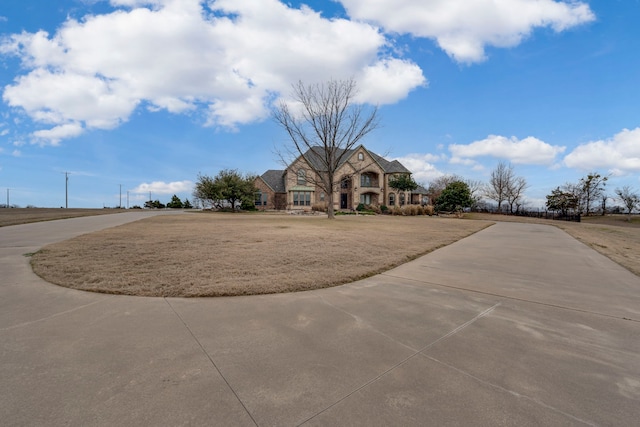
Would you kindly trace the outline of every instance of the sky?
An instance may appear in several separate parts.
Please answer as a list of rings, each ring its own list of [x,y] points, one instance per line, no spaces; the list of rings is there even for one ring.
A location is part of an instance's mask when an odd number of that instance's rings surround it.
[[[222,168],[255,174],[283,167],[276,152],[291,143],[272,117],[272,107],[291,96],[293,84],[355,79],[359,102],[377,106],[381,125],[362,141],[367,148],[390,159],[399,159],[425,187],[439,176],[452,174],[486,183],[499,161],[512,165],[516,175],[527,179],[526,206],[540,209],[551,190],[566,183],[574,183],[592,171],[609,176],[607,191],[614,198],[616,188],[640,189],[640,0],[339,0],[333,1],[217,0],[0,0],[0,203],[22,206],[88,208],[142,205],[150,197],[166,204],[173,194],[189,199],[198,174],[215,176]]]

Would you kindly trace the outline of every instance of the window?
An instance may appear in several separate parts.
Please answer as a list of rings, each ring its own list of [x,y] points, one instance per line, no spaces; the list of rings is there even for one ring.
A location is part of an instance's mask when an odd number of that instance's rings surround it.
[[[343,178],[341,181],[341,189],[346,190],[351,188],[351,180],[348,178]]]
[[[293,205],[296,206],[310,206],[311,204],[311,192],[301,191],[294,191],[293,194]]]
[[[365,205],[371,205],[371,194],[369,193],[365,194],[361,194],[360,197],[360,203],[364,204]]]
[[[306,177],[306,172],[304,169],[300,169],[297,173],[297,185],[306,185],[307,182]]]
[[[405,193],[400,193],[400,204],[401,206],[405,205]]]
[[[268,195],[267,193],[263,193],[259,191],[256,195],[255,201],[255,205],[258,206],[265,206],[267,205]]]
[[[368,172],[361,174],[361,184],[360,182],[361,187],[378,187],[378,174],[370,172]]]
[[[394,206],[395,204],[395,195],[396,194],[392,193],[390,194],[389,195],[389,206]]]
[[[325,201],[325,196],[324,192],[321,192],[319,198],[320,196],[320,201],[323,202]]]
[[[360,161],[364,160],[364,155],[361,151],[359,154],[358,152],[358,157],[357,157]]]

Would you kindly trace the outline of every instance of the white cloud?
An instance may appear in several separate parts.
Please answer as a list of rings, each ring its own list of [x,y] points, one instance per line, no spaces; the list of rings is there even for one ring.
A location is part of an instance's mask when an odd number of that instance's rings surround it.
[[[55,146],[63,139],[74,137],[81,135],[84,131],[81,125],[77,123],[68,123],[46,130],[35,131],[33,135],[37,141],[46,141]]]
[[[640,172],[640,127],[632,130],[625,129],[609,139],[589,142],[581,145],[576,148],[564,158],[564,164],[569,167],[585,170],[595,170],[608,169],[611,174],[618,175],[622,175]]]
[[[476,62],[485,59],[485,46],[510,47],[517,45],[537,27],[549,27],[558,32],[594,20],[595,16],[587,4],[579,1],[533,0],[340,0],[351,17],[371,22],[381,26],[387,31],[427,38],[435,39],[439,46],[458,62]]]
[[[365,102],[384,104],[392,103],[403,98],[414,88],[421,86],[425,86],[427,82],[420,68],[416,65],[406,60],[394,59],[380,61],[373,65],[364,69],[363,75],[359,81],[360,88],[358,100]],[[388,82],[382,86],[379,82]]]
[[[452,163],[461,163],[477,157],[489,156],[502,159],[505,159],[517,164],[525,164],[546,165],[550,166],[554,163],[557,156],[565,151],[566,147],[562,146],[554,146],[544,142],[534,137],[530,137],[520,140],[515,137],[508,138],[503,136],[495,135],[491,135],[483,140],[474,142],[468,145],[454,144],[449,145],[449,149],[452,154]]]
[[[264,119],[269,115],[269,102],[281,94],[289,94],[292,83],[301,80],[310,83],[326,80],[328,76],[338,79],[354,77],[358,81],[362,102],[393,103],[405,98],[412,89],[426,84],[421,68],[409,60],[388,56],[388,41],[378,28],[368,24],[341,19],[326,19],[306,6],[296,10],[276,0],[219,0],[207,2],[200,0],[110,0],[116,10],[106,14],[86,16],[80,21],[69,19],[52,35],[45,32],[13,34],[0,44],[0,53],[18,56],[27,72],[4,89],[3,100],[11,106],[23,110],[34,122],[53,126],[51,143],[59,142],[59,127],[76,122],[87,130],[112,128],[126,121],[138,106],[144,105],[151,111],[163,109],[176,114],[190,112],[202,115],[204,125],[229,127]],[[40,130],[39,139],[48,135]]]
[[[433,164],[447,159],[443,155],[423,154],[412,153],[405,156],[392,159],[393,160],[397,160],[410,170],[414,179],[419,182],[426,182],[431,181],[445,174],[437,169],[437,167]]]
[[[176,193],[190,192],[193,190],[194,184],[192,181],[187,180],[181,181],[167,183],[160,181],[149,183],[142,183],[132,190],[133,193],[150,193],[158,195],[178,194]]]

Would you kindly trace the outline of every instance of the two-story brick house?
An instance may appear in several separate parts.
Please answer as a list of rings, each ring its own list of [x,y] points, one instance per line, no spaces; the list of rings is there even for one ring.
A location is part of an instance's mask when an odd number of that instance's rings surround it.
[[[398,191],[388,186],[390,177],[401,174],[412,174],[409,170],[396,160],[390,161],[360,145],[355,149],[339,152],[344,154],[335,174],[338,184],[334,190],[334,210],[353,210],[360,204],[371,205],[401,206],[407,204],[425,204],[426,190],[421,187],[412,192]],[[323,169],[319,160],[319,152],[311,149],[295,160],[284,170],[269,170],[255,180],[255,184],[259,191],[256,200],[256,208],[264,210],[271,209],[310,210],[313,205],[326,205],[329,199],[324,192],[316,183],[319,178],[314,171]]]

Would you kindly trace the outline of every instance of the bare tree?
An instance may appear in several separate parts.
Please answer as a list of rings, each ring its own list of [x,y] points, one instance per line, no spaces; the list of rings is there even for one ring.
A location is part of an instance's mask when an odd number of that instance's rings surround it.
[[[306,85],[301,81],[293,86],[292,99],[301,107],[299,112],[286,102],[281,102],[273,112],[274,119],[287,133],[293,144],[292,152],[300,156],[313,156],[305,159],[313,173],[304,178],[324,191],[328,198],[328,218],[334,218],[334,192],[340,184],[337,170],[359,141],[378,126],[377,107],[368,108],[354,101],[357,93],[355,80],[331,80],[325,83]]]
[[[514,212],[514,205],[516,208],[516,212],[518,212],[522,203],[522,199],[525,191],[528,185],[524,177],[514,177],[507,184],[505,195],[506,200],[509,206],[509,210],[512,215]]]
[[[629,222],[631,219],[631,214],[634,209],[640,209],[640,195],[628,186],[624,186],[622,189],[618,188],[614,191],[618,196],[625,206],[627,210],[628,218]]]
[[[470,190],[472,203],[471,205],[471,209],[477,209],[481,202],[482,198],[482,192],[484,185],[482,181],[469,179],[464,179],[463,182],[468,186]]]
[[[495,169],[491,173],[489,184],[486,186],[484,194],[486,198],[496,201],[498,205],[498,212],[501,212],[502,208],[502,204],[506,199],[509,192],[509,188],[513,186],[513,183],[516,178],[514,172],[513,167],[509,164],[503,162],[499,162]]]

